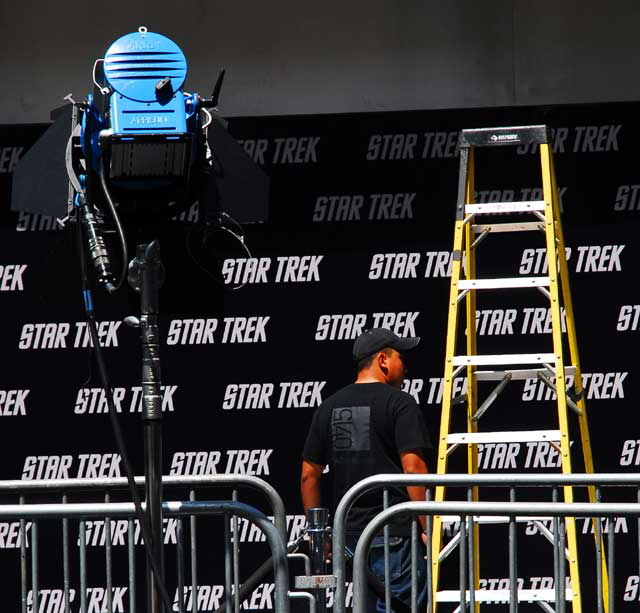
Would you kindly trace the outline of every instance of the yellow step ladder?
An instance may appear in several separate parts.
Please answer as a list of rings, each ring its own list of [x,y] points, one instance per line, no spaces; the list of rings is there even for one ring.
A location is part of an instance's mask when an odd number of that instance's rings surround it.
[[[460,445],[467,445],[468,474],[478,474],[478,443],[548,441],[560,452],[563,475],[572,473],[568,409],[578,416],[585,473],[594,472],[578,351],[558,193],[553,162],[550,131],[544,125],[531,126],[474,129],[462,130],[460,137],[460,164],[449,303],[441,423],[438,442],[437,474],[447,473],[449,455]],[[500,290],[524,291],[529,288],[540,290],[550,301],[553,345],[543,353],[479,355],[477,349],[476,314],[476,293]],[[474,203],[474,153],[476,148],[530,145],[539,145],[543,200],[537,201]],[[512,380],[537,379],[557,394],[558,430],[526,430],[514,432],[481,432],[478,427],[481,417]],[[489,234],[506,232],[543,232],[546,240],[547,276],[488,279],[476,279],[476,248]],[[514,597],[519,602],[538,600],[544,609],[553,611],[548,602],[560,598],[556,610],[564,610],[564,601],[571,601],[573,613],[582,611],[575,518],[566,518],[566,539],[571,589],[556,586],[554,595],[526,590],[510,590],[509,599],[512,611]],[[472,520],[469,532],[471,579],[466,589],[475,592],[476,612],[481,601],[496,601],[496,595],[487,590],[478,591],[480,574],[479,522]],[[433,524],[432,553],[432,585],[435,596],[434,613],[438,602],[452,601],[447,591],[438,592],[441,560],[450,552],[442,549],[443,517],[435,517]],[[452,405],[466,400],[466,432],[450,433]],[[459,305],[464,298],[466,310],[466,355],[456,355],[459,332]],[[466,392],[452,399],[455,378],[466,374]],[[498,382],[479,405],[478,382]],[[606,570],[602,573],[604,607],[608,611],[608,589]],[[568,347],[568,359],[563,345],[562,306],[565,312]],[[573,487],[565,486],[564,502],[574,502]],[[436,487],[435,499],[438,503],[445,500],[445,487]],[[565,376],[574,378],[574,391],[568,391]],[[589,487],[589,500],[595,502],[595,487]],[[604,550],[601,546],[601,567],[605,570]],[[478,501],[478,489],[473,487],[472,498]]]

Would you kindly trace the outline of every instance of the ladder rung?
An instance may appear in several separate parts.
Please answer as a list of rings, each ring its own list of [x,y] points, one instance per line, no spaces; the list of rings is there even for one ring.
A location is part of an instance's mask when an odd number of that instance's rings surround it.
[[[510,354],[488,355],[462,355],[453,357],[453,366],[470,365],[497,365],[546,363],[555,364],[556,360],[555,354],[551,353],[542,353],[538,354]]]
[[[498,381],[503,379],[507,373],[512,375],[512,380],[521,380],[537,378],[539,372],[546,373],[550,372],[544,368],[534,368],[532,369],[508,369],[498,370],[476,371],[475,370],[474,375],[477,381]],[[575,366],[565,367],[565,376],[574,375],[576,370]]]
[[[495,203],[467,204],[465,207],[465,214],[485,214],[527,212],[540,211],[544,211],[546,205],[545,201],[521,201],[517,202],[499,202]]]
[[[515,278],[478,279],[466,280],[460,280],[458,284],[459,289],[504,289],[515,288],[538,287],[548,287],[550,283],[549,277],[519,277]]]
[[[555,441],[560,441],[560,430],[536,430],[534,431],[505,431],[489,432],[455,433],[448,435],[447,440],[448,444],[461,444],[478,443],[482,444],[487,443],[516,442]]]
[[[545,228],[543,222],[522,222],[520,223],[507,223],[485,224],[476,224],[472,225],[472,231],[477,234],[486,233],[484,232],[495,233],[517,232],[530,231],[539,231]]]
[[[522,589],[517,591],[518,602],[535,602],[540,601],[555,602],[555,588],[546,588],[544,589]],[[510,591],[507,589],[479,589],[474,592],[476,602],[509,602],[510,598]],[[460,602],[460,592],[457,590],[444,590],[436,592],[436,600],[439,602]],[[572,601],[573,592],[569,587],[565,591],[565,597],[566,601]],[[469,591],[466,591],[466,602],[470,601]]]

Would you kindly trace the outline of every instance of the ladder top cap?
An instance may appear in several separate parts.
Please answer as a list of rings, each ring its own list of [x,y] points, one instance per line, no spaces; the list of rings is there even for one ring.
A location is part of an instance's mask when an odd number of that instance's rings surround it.
[[[460,132],[459,145],[462,148],[487,146],[527,145],[532,143],[539,144],[545,144],[551,142],[549,127],[545,125],[529,126],[499,127],[487,128],[465,129]]]

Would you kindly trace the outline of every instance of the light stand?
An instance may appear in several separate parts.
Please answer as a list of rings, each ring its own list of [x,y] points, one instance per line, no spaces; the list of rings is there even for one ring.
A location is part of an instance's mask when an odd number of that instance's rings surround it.
[[[143,224],[172,217],[191,201],[200,200],[202,225],[218,225],[239,239],[239,235],[225,227],[221,220],[231,218],[234,224],[267,220],[270,179],[226,130],[226,122],[217,115],[217,103],[225,71],[221,72],[210,99],[183,90],[187,69],[186,58],[175,42],[142,26],[137,31],[117,39],[93,66],[94,91],[80,103],[67,96],[69,104],[51,114],[55,122],[21,159],[12,176],[11,210],[49,215],[77,222],[84,304],[96,358],[109,409],[109,416],[145,544],[149,592],[147,609],[152,613],[170,612],[173,604],[164,584],[162,512],[162,408],[158,325],[158,295],[164,276],[157,240],[140,246],[128,269],[127,240],[117,214],[116,200],[122,211],[141,205]],[[118,290],[127,276],[131,287],[140,294],[141,316],[125,318],[126,324],[141,328],[146,513],[143,509],[116,412],[99,339],[86,260],[92,262],[98,283],[110,294]],[[115,279],[104,235],[106,228],[102,213],[109,211],[123,252],[121,273]]]
[[[164,582],[162,502],[162,399],[160,387],[161,377],[159,346],[158,316],[159,308],[159,290],[164,281],[164,269],[160,257],[159,241],[155,240],[150,243],[137,246],[136,256],[129,264],[128,283],[140,295],[141,315],[139,319],[132,317],[127,318],[127,323],[140,328],[142,352],[142,392],[145,458],[145,479],[146,511],[151,533],[151,551]],[[161,612],[161,601],[156,579],[148,561],[147,565],[148,597],[148,610],[153,613]]]

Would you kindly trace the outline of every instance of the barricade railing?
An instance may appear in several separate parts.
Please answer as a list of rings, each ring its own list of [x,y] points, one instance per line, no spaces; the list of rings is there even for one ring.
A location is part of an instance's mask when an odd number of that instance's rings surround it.
[[[397,514],[409,513],[414,516],[412,524],[413,542],[417,540],[417,515],[427,515],[427,551],[431,551],[430,519],[434,515],[461,516],[459,533],[440,554],[441,559],[450,553],[454,545],[460,547],[460,576],[465,582],[467,592],[462,591],[461,610],[466,610],[464,603],[476,601],[473,583],[467,578],[474,575],[473,556],[466,557],[470,549],[467,539],[471,529],[467,524],[478,520],[480,516],[506,516],[509,526],[510,555],[509,560],[509,589],[506,601],[516,601],[515,521],[519,518],[530,518],[538,524],[539,530],[554,546],[554,599],[559,603],[557,611],[563,611],[564,596],[561,586],[565,583],[563,556],[564,545],[561,538],[563,534],[560,517],[581,515],[591,519],[618,516],[637,516],[639,540],[640,536],[640,474],[611,474],[516,474],[378,475],[367,478],[354,485],[343,497],[336,509],[333,525],[333,572],[336,578],[334,613],[344,613],[346,606],[346,557],[335,553],[345,551],[347,516],[353,504],[360,496],[373,490],[382,490],[383,511],[372,520],[358,540],[357,548],[364,561],[374,535],[383,528],[385,555],[385,577],[389,579],[389,540],[388,521]],[[633,502],[615,503],[558,503],[558,489],[565,485],[596,487],[596,500],[601,500],[602,488],[621,487],[634,489]],[[427,487],[425,502],[403,503],[389,507],[389,489],[395,487],[403,487],[417,485]],[[470,502],[473,487],[507,488],[509,502]],[[431,490],[437,486],[460,487],[467,500],[438,503],[431,502]],[[600,549],[601,521],[593,521],[595,538],[598,602],[601,601],[603,580]],[[516,495],[518,488],[550,488],[551,502],[532,502]],[[607,573],[612,582],[614,571],[614,542],[613,521],[608,526],[608,557],[612,558]],[[427,566],[427,586],[430,611],[434,600],[430,562]],[[364,568],[358,568],[361,581],[358,587],[361,599],[365,589]],[[388,579],[385,583],[385,601],[390,611],[391,594]],[[608,592],[609,613],[613,613],[614,589]],[[548,518],[553,521],[553,532],[545,528],[541,521]],[[354,606],[356,595],[356,561],[354,557]],[[416,554],[416,547],[412,547],[412,559]],[[412,585],[414,598],[418,588]],[[367,544],[361,548],[366,533]],[[365,604],[361,602],[358,610],[362,611]]]
[[[219,475],[191,476],[163,476],[162,483],[164,489],[181,488],[188,488],[191,501],[196,499],[196,489],[213,487],[217,488],[222,487],[233,488],[232,499],[237,500],[238,494],[237,488],[241,487],[259,491],[266,497],[274,516],[274,524],[285,543],[287,538],[286,515],[283,500],[272,485],[257,477],[241,474],[223,474]],[[61,498],[72,492],[92,492],[99,491],[107,494],[112,491],[128,489],[128,482],[126,478],[120,478],[11,480],[0,481],[0,496],[6,494],[14,494],[25,498],[30,493],[41,493],[58,494]],[[135,477],[136,485],[140,488],[144,488],[144,477]]]
[[[220,515],[246,518],[259,527],[265,536],[271,551],[275,582],[275,595],[276,611],[283,613],[289,613],[289,593],[288,563],[285,546],[280,535],[270,520],[260,511],[243,503],[232,501],[173,501],[163,503],[163,515],[169,517]],[[12,504],[0,506],[0,519],[17,519],[23,522],[27,520],[76,518],[82,521],[90,518],[125,519],[132,520],[136,515],[134,503],[86,503],[46,504]],[[37,528],[34,522],[31,534],[31,557],[32,611],[39,612],[39,561]],[[80,612],[87,612],[87,549],[81,526],[80,531]],[[178,554],[178,611],[184,611],[184,558]],[[130,588],[135,587],[134,541],[130,537],[128,541],[129,579]],[[106,594],[111,595],[113,571],[110,553],[107,547],[106,564]],[[69,567],[65,564],[63,568],[65,592],[65,610],[69,610],[70,602],[68,588],[70,581]],[[22,610],[27,610],[26,576],[22,576]],[[135,589],[130,589],[129,604],[131,613],[136,611]],[[183,530],[178,528],[178,552],[183,549]],[[113,611],[113,602],[107,602],[107,612]],[[22,551],[21,558],[26,560],[26,551]],[[196,590],[192,597],[196,603]]]
[[[258,584],[247,581],[240,586],[238,517],[248,520],[263,533],[272,554],[272,561],[267,560],[261,567],[267,571],[272,565],[275,578],[274,590],[276,611],[289,612],[289,598],[306,599],[311,613],[315,613],[316,602],[311,592],[288,590],[288,558],[302,558],[306,575],[310,573],[309,557],[301,553],[287,553],[287,520],[282,499],[272,486],[259,478],[248,475],[210,475],[197,477],[163,477],[164,494],[180,488],[188,492],[189,501],[163,503],[163,516],[177,519],[175,528],[177,597],[173,607],[180,613],[184,613],[188,597],[185,586],[185,534],[184,517],[189,516],[189,543],[191,604],[189,608],[194,613],[199,610],[198,600],[202,586],[198,582],[198,545],[196,517],[202,515],[224,516],[224,581],[223,604],[215,611],[238,612],[242,601]],[[64,598],[60,612],[70,612],[71,569],[70,564],[71,520],[78,520],[79,578],[79,612],[84,613],[88,610],[87,595],[88,558],[87,553],[87,522],[97,519],[104,520],[105,611],[113,612],[113,580],[112,531],[121,521],[126,519],[128,580],[130,613],[135,613],[137,585],[135,567],[135,510],[132,502],[111,502],[111,496],[120,490],[127,490],[127,480],[123,478],[77,479],[0,481],[0,494],[3,500],[17,498],[17,504],[0,502],[0,518],[20,520],[20,539],[21,613],[40,613],[40,574],[39,519],[62,520],[62,566]],[[266,499],[273,515],[273,522],[261,511],[237,500],[241,487],[259,491]],[[232,488],[230,501],[195,500],[202,497],[202,490],[221,487]],[[104,502],[70,502],[72,496],[93,497],[96,493],[104,498]],[[28,498],[43,498],[57,500],[61,503],[31,503]],[[46,551],[47,560],[55,559],[57,552]],[[137,476],[136,485],[144,487],[144,479]]]

